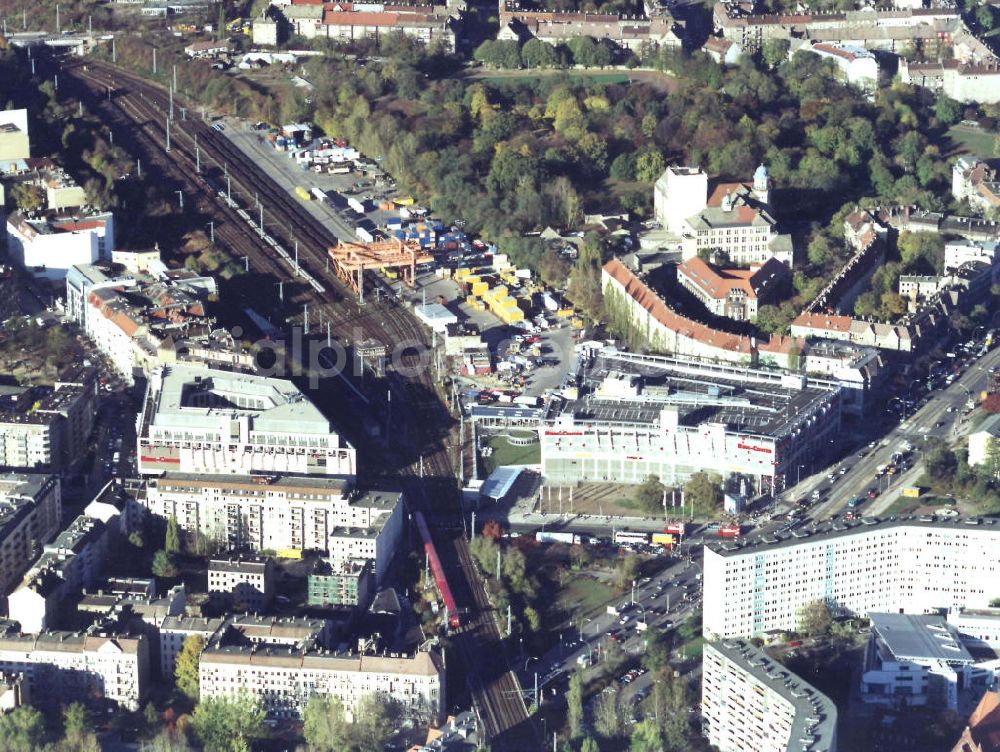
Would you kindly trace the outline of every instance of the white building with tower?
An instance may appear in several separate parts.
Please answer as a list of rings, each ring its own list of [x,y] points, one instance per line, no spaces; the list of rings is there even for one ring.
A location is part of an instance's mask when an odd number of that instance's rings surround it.
[[[698,167],[669,166],[654,186],[654,216],[668,234],[678,238],[684,260],[707,254],[725,254],[725,263],[740,266],[761,264],[773,257],[792,267],[792,248],[789,236],[776,234],[770,203],[771,183],[766,167],[760,164],[751,182],[717,183],[710,189],[707,174]]]

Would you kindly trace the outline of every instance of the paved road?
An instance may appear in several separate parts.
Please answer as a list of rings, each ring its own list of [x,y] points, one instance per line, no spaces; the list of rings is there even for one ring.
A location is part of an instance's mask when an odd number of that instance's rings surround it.
[[[536,671],[543,700],[565,691],[565,682],[578,665],[578,658],[589,655],[595,663],[584,672],[587,678],[604,669],[601,662],[613,631],[625,639],[621,644],[628,656],[641,655],[645,648],[644,637],[638,625],[642,622],[661,629],[673,628],[682,623],[701,603],[701,567],[698,561],[683,559],[676,562],[656,577],[635,586],[635,606],[631,607],[632,591],[608,604],[619,610],[625,609],[620,616],[609,613],[601,613],[585,621],[582,627],[567,625],[562,629],[560,642],[541,657],[524,657],[517,668],[525,691],[533,691]],[[620,623],[623,617],[627,617],[625,624]]]
[[[816,520],[829,518],[842,512],[851,497],[865,494],[874,481],[877,467],[890,463],[891,456],[907,440],[918,455],[925,439],[932,436],[952,441],[966,429],[963,416],[963,408],[969,397],[985,388],[989,371],[1000,364],[1000,349],[995,349],[970,365],[963,375],[946,388],[937,392],[914,414],[906,418],[879,441],[874,449],[866,449],[864,457],[858,458],[855,453],[825,472],[836,472],[839,467],[847,467],[847,472],[842,476],[837,475],[834,484],[829,483],[824,472],[813,475],[784,494],[784,498],[791,499],[808,495],[815,487],[826,487],[831,489],[826,500],[810,509],[808,516]],[[900,479],[893,475],[884,480],[883,491],[899,490],[908,482],[920,476],[915,468]],[[881,502],[874,508],[885,508],[888,503]]]

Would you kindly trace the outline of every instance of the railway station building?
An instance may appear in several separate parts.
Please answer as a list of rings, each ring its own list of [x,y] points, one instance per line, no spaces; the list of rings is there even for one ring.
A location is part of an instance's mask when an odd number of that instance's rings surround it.
[[[177,364],[158,368],[151,374],[137,428],[139,449],[138,470],[143,475],[158,475],[168,472],[225,475],[249,475],[253,473],[294,474],[352,478],[356,472],[356,450],[334,430],[328,418],[289,380]]]
[[[547,484],[570,484],[579,481],[610,481],[639,484],[652,474],[668,485],[681,484],[698,471],[715,472],[727,479],[743,480],[755,492],[781,489],[824,464],[832,449],[841,424],[841,390],[836,381],[678,358],[639,355],[606,348],[585,358],[577,399],[568,400],[551,409],[540,427],[542,473]]]
[[[880,520],[871,516],[855,522],[835,521],[812,527],[800,527],[745,546],[738,541],[712,543],[704,546],[704,631],[707,636],[721,638],[758,636],[773,631],[797,630],[802,607],[823,600],[835,616],[866,616],[871,612],[923,614],[929,612],[987,608],[996,594],[993,584],[1000,569],[1000,523],[991,519],[942,520],[928,517]]]

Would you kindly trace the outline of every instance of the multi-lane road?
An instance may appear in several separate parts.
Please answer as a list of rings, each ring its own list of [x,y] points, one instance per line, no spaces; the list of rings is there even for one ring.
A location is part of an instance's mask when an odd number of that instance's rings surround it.
[[[928,400],[872,446],[850,454],[838,464],[806,479],[785,493],[782,498],[790,500],[809,495],[815,488],[827,488],[828,493],[823,502],[815,505],[809,510],[808,517],[817,520],[835,516],[845,509],[849,499],[855,496],[865,496],[875,481],[876,470],[890,462],[893,453],[899,450],[904,443],[910,443],[917,459],[914,468],[902,476],[890,476],[882,480],[883,492],[876,504],[866,502],[861,508],[862,514],[885,508],[886,504],[882,499],[888,499],[920,474],[919,461],[922,446],[927,438],[936,437],[950,441],[965,431],[967,422],[965,406],[971,396],[986,388],[989,370],[1000,365],[1000,349],[994,349],[970,364],[966,371],[950,385],[935,393],[930,393]],[[828,479],[828,474],[835,475],[832,484]],[[841,468],[847,469],[843,476],[839,472]]]

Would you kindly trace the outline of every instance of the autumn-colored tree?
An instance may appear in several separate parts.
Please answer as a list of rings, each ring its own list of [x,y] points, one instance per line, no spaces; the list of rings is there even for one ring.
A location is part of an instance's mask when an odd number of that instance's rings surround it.
[[[482,536],[495,540],[501,539],[503,535],[503,527],[497,520],[489,520],[484,525],[482,529]]]

